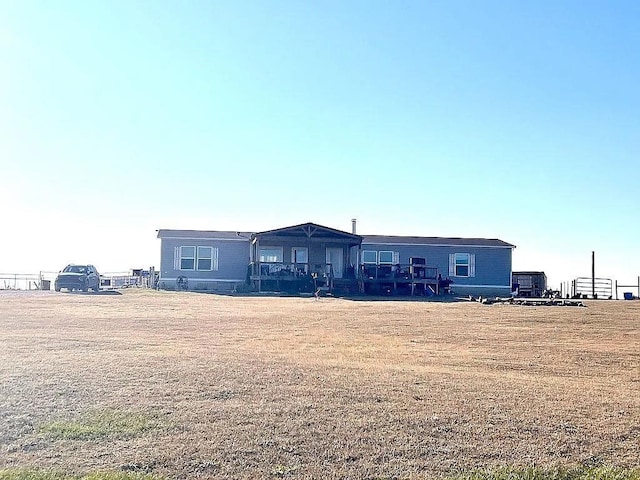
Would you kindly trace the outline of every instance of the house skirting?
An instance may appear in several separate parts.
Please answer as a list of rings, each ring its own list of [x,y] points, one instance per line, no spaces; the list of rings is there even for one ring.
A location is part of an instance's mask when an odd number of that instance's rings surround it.
[[[485,297],[490,296],[509,296],[511,293],[511,285],[467,285],[454,283],[450,286],[452,291],[455,296],[481,296]]]
[[[246,279],[207,279],[187,278],[186,288],[180,286],[177,277],[160,277],[158,283],[158,288],[165,290],[177,290],[200,291],[209,291],[230,292],[238,290],[240,288],[246,288]]]

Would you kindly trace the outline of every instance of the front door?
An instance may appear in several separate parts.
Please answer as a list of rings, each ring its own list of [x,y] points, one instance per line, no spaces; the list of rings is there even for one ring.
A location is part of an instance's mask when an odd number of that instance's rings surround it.
[[[344,257],[343,248],[326,248],[326,263],[331,264],[333,268],[333,273],[335,278],[342,278],[343,274],[344,264],[343,265]]]

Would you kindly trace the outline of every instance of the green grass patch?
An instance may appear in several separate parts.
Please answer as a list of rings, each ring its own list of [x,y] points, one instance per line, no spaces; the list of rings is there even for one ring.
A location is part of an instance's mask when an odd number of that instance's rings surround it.
[[[447,477],[447,480],[640,480],[640,468],[627,469],[616,467],[600,466],[596,467],[570,468],[509,467],[505,467],[496,469],[476,470]]]
[[[60,473],[48,471],[16,469],[8,469],[4,470],[0,470],[0,480],[65,480],[71,478]]]
[[[135,473],[113,472],[95,472],[81,478],[80,480],[159,480],[161,477],[149,474]]]
[[[96,472],[80,476],[70,475],[58,472],[46,470],[16,469],[8,469],[4,470],[0,470],[0,480],[161,480],[162,477],[155,476],[147,474],[115,472]]]
[[[129,438],[141,435],[148,431],[160,427],[160,423],[157,418],[147,413],[109,410],[89,414],[77,421],[55,421],[40,426],[39,433],[50,439],[88,440],[108,437],[123,438]]]

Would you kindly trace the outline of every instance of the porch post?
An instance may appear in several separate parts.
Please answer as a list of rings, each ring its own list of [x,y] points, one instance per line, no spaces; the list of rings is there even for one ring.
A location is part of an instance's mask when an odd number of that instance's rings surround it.
[[[257,267],[258,281],[258,292],[261,292],[261,266],[260,262],[259,243],[259,237],[256,237],[255,252],[255,257],[254,261]]]

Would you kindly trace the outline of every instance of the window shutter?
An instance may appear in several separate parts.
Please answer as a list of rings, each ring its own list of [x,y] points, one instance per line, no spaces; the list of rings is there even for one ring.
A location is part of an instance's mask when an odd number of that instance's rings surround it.
[[[449,276],[455,276],[455,254],[450,254],[449,257]]]
[[[470,254],[469,257],[469,277],[475,277],[475,254]]]
[[[393,252],[393,263],[394,265],[398,265],[400,263],[399,258],[399,252]]]
[[[217,248],[212,248],[212,270],[217,271],[218,269],[218,248],[216,247]]]
[[[180,268],[180,247],[175,247],[174,250],[174,270],[179,270]]]

